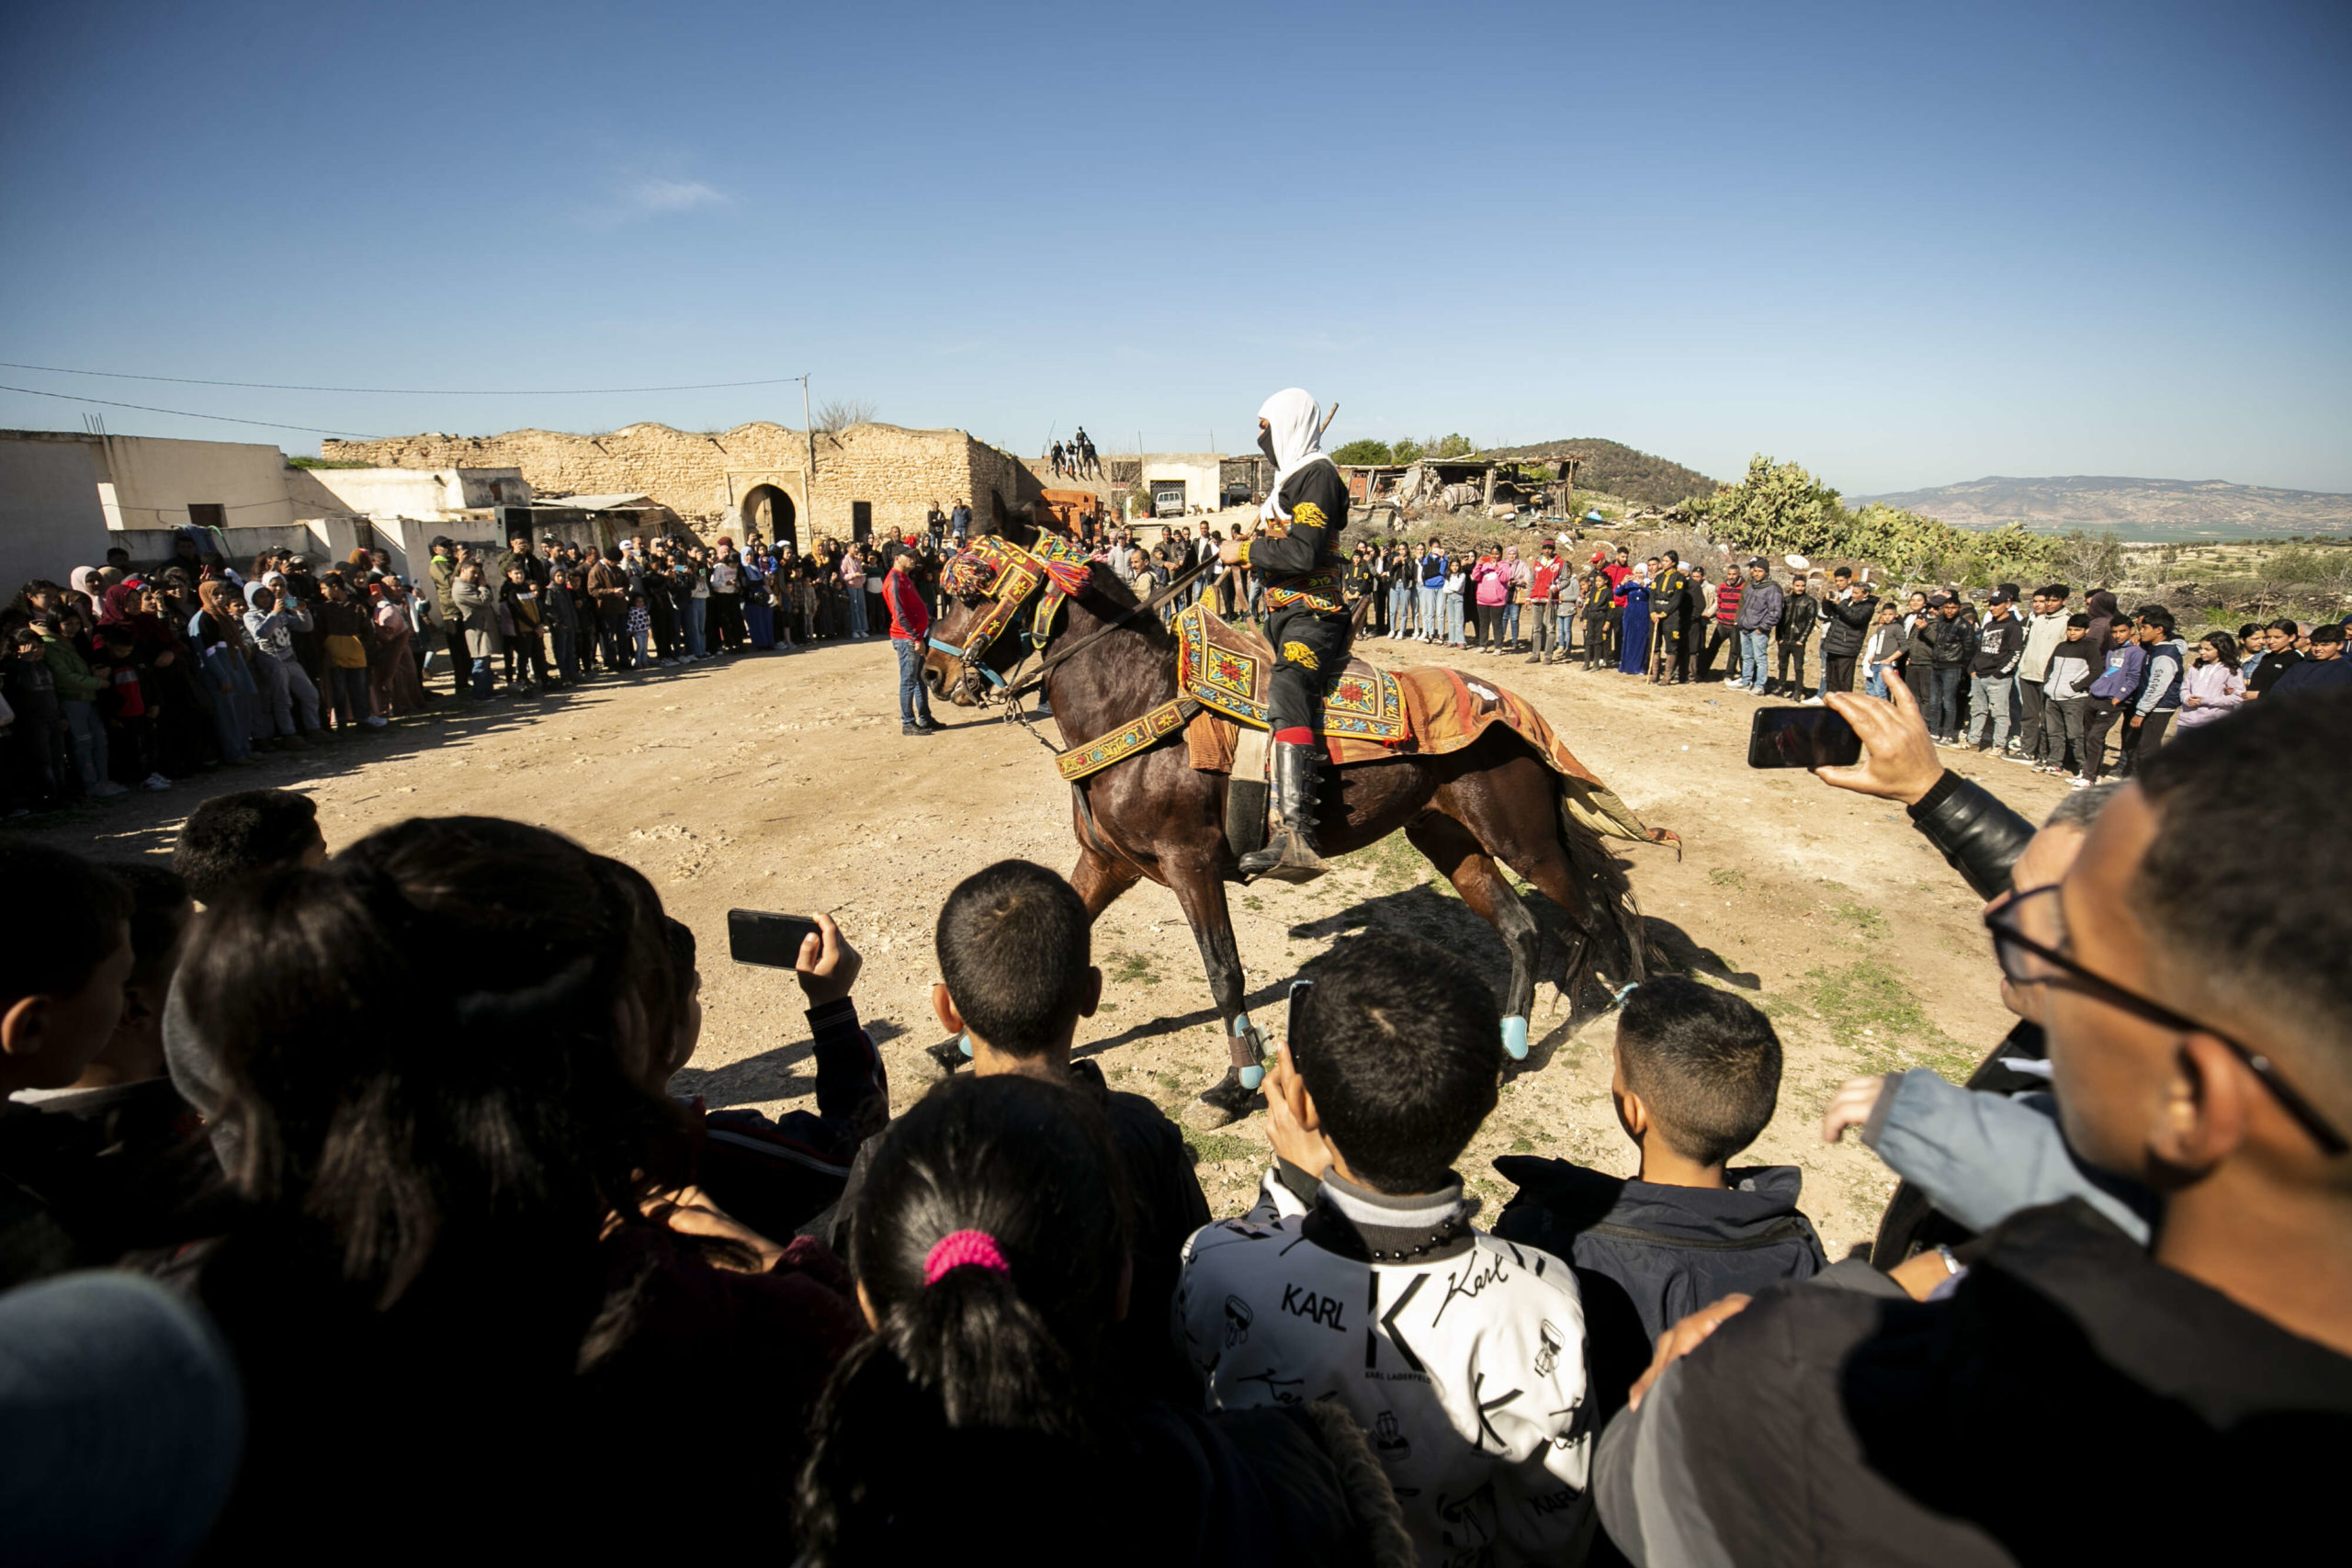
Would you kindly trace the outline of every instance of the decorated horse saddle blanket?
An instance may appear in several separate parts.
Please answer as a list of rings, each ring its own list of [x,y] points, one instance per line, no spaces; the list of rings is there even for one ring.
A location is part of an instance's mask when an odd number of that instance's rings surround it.
[[[1228,625],[1212,613],[1205,599],[1180,612],[1173,623],[1179,644],[1180,690],[1207,711],[1255,729],[1268,728],[1271,674],[1277,661],[1270,644],[1254,631]],[[1400,745],[1411,738],[1396,674],[1352,656],[1342,670],[1326,684],[1324,728],[1327,736],[1352,738],[1384,746]]]

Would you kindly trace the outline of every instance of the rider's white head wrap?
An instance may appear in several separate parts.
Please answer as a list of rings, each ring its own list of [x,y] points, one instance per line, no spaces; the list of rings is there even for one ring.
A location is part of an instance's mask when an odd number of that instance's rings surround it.
[[[1269,521],[1289,522],[1289,513],[1280,506],[1280,491],[1294,475],[1313,462],[1330,462],[1319,449],[1320,414],[1316,400],[1302,389],[1289,388],[1272,395],[1261,406],[1258,416],[1267,423],[1278,471],[1261,514]]]

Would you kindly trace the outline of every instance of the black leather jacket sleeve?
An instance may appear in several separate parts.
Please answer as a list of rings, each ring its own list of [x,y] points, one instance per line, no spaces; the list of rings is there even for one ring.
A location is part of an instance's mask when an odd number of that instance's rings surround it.
[[[1981,897],[1990,899],[2010,889],[2010,869],[2036,830],[2034,824],[2006,806],[1986,789],[1947,770],[1925,797],[1908,808],[1911,820]]]

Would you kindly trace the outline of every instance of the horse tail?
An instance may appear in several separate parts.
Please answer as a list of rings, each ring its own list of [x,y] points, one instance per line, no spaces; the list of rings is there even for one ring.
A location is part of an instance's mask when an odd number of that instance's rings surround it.
[[[1574,946],[1560,987],[1570,999],[1582,996],[1587,983],[1597,983],[1612,991],[1674,966],[1649,936],[1635,893],[1621,863],[1599,833],[1569,811],[1565,787],[1559,796],[1559,829],[1577,884],[1598,920]]]

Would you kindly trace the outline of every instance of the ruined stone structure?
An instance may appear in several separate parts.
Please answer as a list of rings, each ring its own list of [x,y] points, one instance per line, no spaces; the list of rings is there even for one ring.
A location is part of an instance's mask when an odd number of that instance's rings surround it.
[[[659,423],[639,423],[596,436],[529,429],[481,438],[432,434],[369,440],[330,440],[322,443],[322,457],[401,468],[518,468],[537,495],[639,493],[664,505],[698,534],[755,533],[808,547],[820,536],[842,539],[921,531],[933,505],[944,512],[967,497],[981,522],[1032,502],[1043,487],[1018,459],[958,430],[913,430],[871,423],[816,437],[814,484],[809,483],[808,438],[801,433],[762,421],[716,434],[687,433]]]

